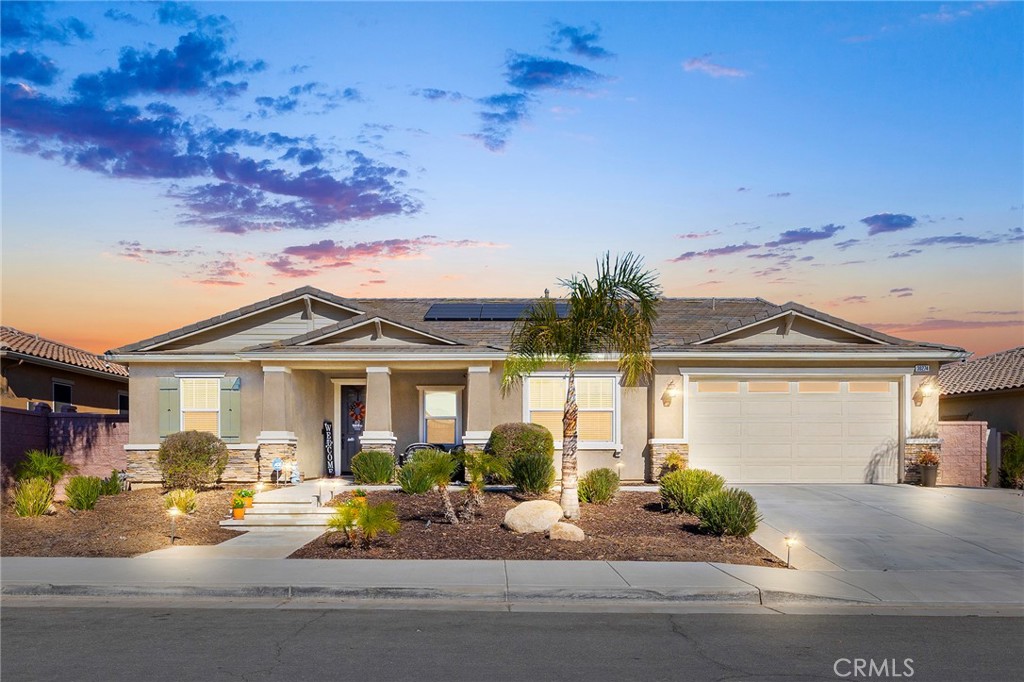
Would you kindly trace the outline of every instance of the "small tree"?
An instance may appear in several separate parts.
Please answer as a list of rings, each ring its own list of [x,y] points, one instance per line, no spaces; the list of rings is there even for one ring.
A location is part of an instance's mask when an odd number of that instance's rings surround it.
[[[458,524],[459,520],[452,503],[448,489],[453,475],[457,467],[457,462],[451,454],[440,450],[428,449],[416,452],[413,457],[416,466],[420,471],[437,489],[442,501],[445,520],[452,524]]]
[[[484,489],[487,479],[492,476],[506,477],[509,471],[507,462],[502,458],[493,454],[477,450],[464,450],[459,457],[465,469],[467,486],[467,495],[461,511],[462,518],[468,521],[473,520],[485,505]]]
[[[62,455],[52,451],[30,450],[25,452],[24,459],[15,466],[15,475],[17,480],[25,480],[33,478],[44,478],[53,488],[65,475],[74,471],[75,467],[64,460]]]
[[[1024,488],[1024,437],[1019,434],[1009,434],[1003,443],[1001,465],[999,470],[1000,486],[1019,489]]]
[[[578,409],[576,399],[575,373],[578,367],[596,354],[616,354],[625,385],[633,385],[647,378],[652,370],[650,346],[660,288],[656,281],[656,274],[645,269],[641,257],[629,253],[612,261],[609,254],[597,262],[597,275],[592,279],[581,273],[559,282],[568,289],[568,313],[563,317],[552,299],[541,299],[513,326],[502,381],[502,390],[505,395],[526,376],[553,362],[562,365],[567,371],[567,391],[563,417],[561,503],[566,518],[579,517],[577,470]]]
[[[187,488],[198,490],[216,483],[224,472],[229,458],[229,452],[225,443],[211,433],[195,431],[187,431],[168,435],[160,447],[157,457],[165,487],[170,489]]]

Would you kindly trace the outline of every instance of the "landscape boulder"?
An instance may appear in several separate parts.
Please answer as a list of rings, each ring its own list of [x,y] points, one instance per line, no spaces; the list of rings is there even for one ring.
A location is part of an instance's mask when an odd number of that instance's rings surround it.
[[[556,502],[545,500],[532,500],[520,504],[506,512],[503,525],[510,530],[517,533],[541,533],[547,531],[563,517],[563,510]]]
[[[580,542],[585,540],[585,534],[583,530],[577,526],[563,522],[557,522],[549,529],[548,534],[549,539],[554,540],[559,540],[575,542]]]

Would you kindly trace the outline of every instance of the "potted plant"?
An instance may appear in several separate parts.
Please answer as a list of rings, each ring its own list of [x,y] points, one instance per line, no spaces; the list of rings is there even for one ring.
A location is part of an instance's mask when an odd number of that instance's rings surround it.
[[[250,489],[242,489],[237,492],[237,496],[242,498],[245,508],[251,508],[253,504],[254,496],[254,491]]]
[[[243,520],[245,515],[245,509],[246,505],[244,500],[240,495],[235,495],[232,500],[232,518],[236,520]]]
[[[367,493],[364,489],[360,488],[356,488],[352,493],[352,500],[351,500],[353,504],[365,506],[367,501]]]
[[[932,452],[925,452],[918,456],[917,462],[919,467],[921,479],[921,485],[924,487],[936,487],[939,460],[938,456]]]

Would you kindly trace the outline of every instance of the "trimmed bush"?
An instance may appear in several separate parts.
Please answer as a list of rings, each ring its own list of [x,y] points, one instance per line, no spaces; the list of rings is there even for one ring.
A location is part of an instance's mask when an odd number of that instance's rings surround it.
[[[696,513],[700,520],[700,530],[720,536],[724,535],[746,537],[755,531],[762,517],[758,512],[755,500],[748,492],[735,488],[726,488],[706,493],[696,502]]]
[[[14,510],[17,516],[24,517],[31,517],[40,516],[46,513],[52,503],[54,492],[53,487],[47,479],[42,477],[22,479],[16,485],[14,491]]]
[[[53,451],[31,450],[25,453],[23,460],[15,466],[15,476],[17,480],[23,480],[35,478],[42,478],[48,481],[51,487],[55,486],[65,475],[74,471],[74,466],[64,461],[63,456]]]
[[[598,504],[605,504],[613,499],[619,489],[620,479],[617,473],[609,468],[601,468],[587,472],[580,480],[578,490],[580,500],[587,503]]]
[[[550,431],[544,427],[536,424],[520,422],[511,422],[495,426],[485,447],[485,452],[492,454],[509,462],[516,454],[543,454],[552,459],[554,452],[554,439]]]
[[[183,514],[189,514],[195,511],[197,507],[197,490],[184,488],[171,490],[165,495],[164,502],[165,509],[177,508]]]
[[[555,472],[552,455],[543,453],[525,452],[513,455],[510,466],[510,478],[518,490],[525,493],[540,495],[548,492],[555,481]]]
[[[394,505],[389,502],[377,504],[354,504],[350,502],[338,508],[328,521],[327,525],[330,530],[344,533],[350,545],[354,546],[361,535],[363,547],[367,547],[381,534],[396,535],[399,531],[400,525]]]
[[[1000,487],[1024,489],[1024,437],[1019,434],[1009,434],[1003,443],[1001,465],[998,472]]]
[[[102,479],[92,476],[75,476],[70,479],[65,488],[65,492],[68,507],[77,510],[92,510],[101,494],[103,483]]]
[[[188,431],[168,435],[160,447],[157,458],[165,487],[170,489],[187,488],[198,490],[216,483],[219,479],[227,465],[229,454],[227,447],[218,437],[206,432]]]
[[[415,495],[424,494],[432,490],[435,484],[430,471],[424,466],[419,465],[414,457],[406,462],[399,470],[396,478],[402,492]]]
[[[704,494],[722,489],[726,481],[720,476],[709,471],[698,469],[687,469],[669,473],[662,477],[659,483],[659,488],[663,505],[671,510],[684,513],[695,513],[697,500]]]
[[[101,495],[116,495],[122,492],[121,482],[118,469],[114,469],[109,477],[101,480]]]
[[[395,457],[388,452],[372,451],[361,451],[354,456],[351,463],[351,467],[355,482],[359,484],[374,485],[381,485],[390,483],[394,475],[395,465]]]

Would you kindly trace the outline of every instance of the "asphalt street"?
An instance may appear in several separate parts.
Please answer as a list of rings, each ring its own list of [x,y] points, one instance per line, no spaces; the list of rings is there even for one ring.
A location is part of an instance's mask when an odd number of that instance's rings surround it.
[[[341,679],[366,681],[493,680],[689,680],[819,680],[1008,681],[1021,679],[1021,662],[1024,658],[1024,619],[1003,617],[735,614],[707,613],[599,613],[420,610],[379,610],[47,606],[21,601],[14,607],[7,603],[0,614],[0,673],[4,682],[39,681],[183,680],[304,681]]]

